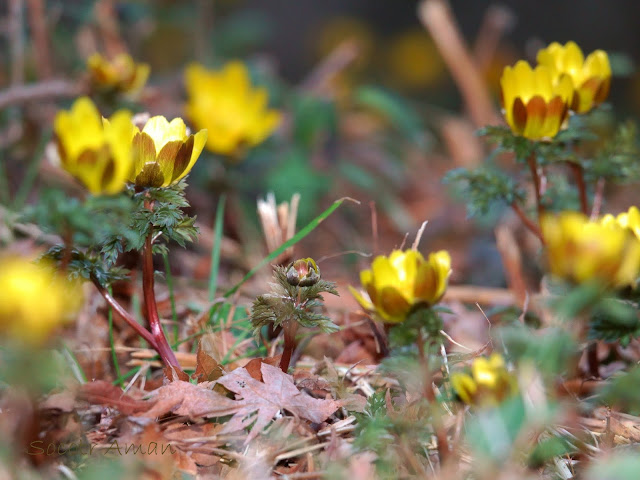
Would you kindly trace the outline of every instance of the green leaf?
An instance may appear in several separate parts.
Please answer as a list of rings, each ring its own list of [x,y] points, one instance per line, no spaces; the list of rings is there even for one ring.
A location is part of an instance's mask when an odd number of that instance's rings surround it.
[[[453,185],[458,190],[461,197],[466,201],[468,216],[472,217],[487,214],[496,204],[504,204],[509,205],[515,202],[521,203],[525,197],[524,193],[517,185],[514,180],[505,174],[491,167],[485,166],[472,171],[464,168],[455,169],[447,172],[442,183]]]

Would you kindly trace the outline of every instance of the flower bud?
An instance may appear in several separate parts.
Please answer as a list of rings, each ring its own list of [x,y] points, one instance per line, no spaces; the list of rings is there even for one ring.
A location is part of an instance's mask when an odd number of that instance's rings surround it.
[[[288,283],[295,286],[305,287],[316,284],[320,279],[320,272],[315,262],[312,258],[305,258],[303,259],[299,259],[291,263],[287,268],[286,275]]]

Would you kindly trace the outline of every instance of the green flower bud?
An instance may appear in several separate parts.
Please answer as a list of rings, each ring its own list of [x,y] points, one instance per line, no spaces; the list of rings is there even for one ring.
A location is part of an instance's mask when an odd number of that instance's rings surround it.
[[[293,262],[287,267],[286,276],[289,284],[302,287],[310,286],[316,284],[320,279],[320,272],[315,262],[312,258],[305,258],[303,259],[299,259]]]

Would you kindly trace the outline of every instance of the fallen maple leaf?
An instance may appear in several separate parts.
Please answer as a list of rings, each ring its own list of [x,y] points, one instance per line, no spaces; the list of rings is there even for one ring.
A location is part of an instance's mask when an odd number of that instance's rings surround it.
[[[242,430],[253,425],[245,442],[249,444],[280,411],[285,410],[301,418],[317,423],[324,421],[341,406],[341,402],[330,399],[316,399],[298,390],[290,375],[285,374],[277,367],[262,362],[261,371],[264,383],[253,378],[245,368],[238,368],[214,382],[204,382],[196,385],[182,381],[174,381],[158,389],[153,396],[156,403],[146,412],[140,415],[149,418],[154,418],[170,412],[175,414],[192,418],[234,415],[224,426],[220,433],[230,433]],[[237,395],[235,401],[213,391],[212,388],[216,382]]]
[[[316,399],[298,390],[290,375],[284,373],[277,367],[262,362],[261,367],[263,382],[256,380],[243,368],[238,368],[216,381],[237,395],[236,402],[238,409],[234,415],[223,429],[223,433],[231,433],[253,425],[245,443],[249,442],[258,435],[280,410],[286,410],[295,415],[315,423],[319,423],[325,420],[340,407],[341,403],[331,399]]]

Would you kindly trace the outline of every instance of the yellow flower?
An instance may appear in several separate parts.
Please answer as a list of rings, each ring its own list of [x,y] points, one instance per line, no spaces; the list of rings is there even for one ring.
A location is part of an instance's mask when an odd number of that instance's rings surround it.
[[[574,212],[565,212],[557,216],[548,215],[542,218],[541,226],[546,245],[548,262],[551,273],[556,276],[579,284],[595,280],[612,287],[634,286],[640,272],[640,242],[628,229],[620,226],[617,222],[605,221],[591,221],[584,215]]]
[[[525,61],[519,60],[514,67],[506,66],[501,77],[501,100],[506,121],[514,133],[532,140],[555,137],[566,119],[568,114],[568,108],[573,92],[572,80],[566,75],[555,80],[549,67],[539,66],[534,69]]]
[[[626,212],[621,213],[616,217],[610,214],[605,215],[602,219],[602,224],[609,225],[615,222],[622,227],[630,229],[640,241],[640,211],[637,207],[633,206]]]
[[[195,134],[189,134],[182,118],[176,118],[169,122],[162,116],[154,116],[147,121],[141,132],[137,131],[133,139],[133,145],[134,167],[129,178],[137,187],[165,187],[177,182],[189,173],[202,151],[207,139],[207,130],[201,130]]]
[[[607,54],[602,50],[597,50],[588,55],[586,60],[580,48],[576,43],[570,41],[563,46],[556,42],[552,43],[546,48],[539,51],[537,57],[539,64],[548,67],[555,78],[565,75],[571,77],[574,88],[570,108],[579,114],[587,112],[604,101],[609,93],[612,74]]]
[[[251,85],[247,68],[243,63],[235,61],[229,63],[220,71],[211,71],[198,64],[192,64],[185,70],[186,86],[189,99],[186,108],[187,114],[197,128],[207,128],[210,133],[206,146],[210,151],[220,154],[234,156],[239,154],[243,147],[252,147],[262,142],[274,131],[281,121],[281,113],[267,108],[268,96],[265,88],[255,88]]]
[[[70,111],[59,111],[54,121],[54,128],[60,165],[68,172],[83,183],[92,194],[115,194],[123,189],[132,167],[131,146],[134,131],[130,111],[118,111],[108,120],[102,118],[95,106],[89,98],[83,97],[75,101]]]
[[[413,89],[422,89],[436,86],[446,78],[446,68],[437,47],[428,33],[423,29],[417,29],[404,32],[391,39],[387,56],[388,72],[393,82],[402,88]]]
[[[149,65],[140,63],[136,64],[132,58],[127,54],[123,53],[116,56],[111,60],[107,59],[96,52],[87,59],[87,66],[91,83],[101,90],[114,92],[115,91],[124,93],[135,94],[144,86],[148,78],[150,70]]]
[[[430,254],[426,261],[419,251],[411,250],[402,251],[394,250],[389,257],[379,256],[373,261],[371,269],[362,271],[360,275],[361,282],[368,295],[368,299],[353,288],[349,287],[351,292],[362,307],[368,310],[375,310],[384,321],[390,323],[398,323],[403,321],[414,306],[419,304],[434,305],[440,300],[446,290],[451,269],[451,261],[449,253],[443,250]]]
[[[470,405],[483,406],[495,406],[518,391],[515,378],[507,371],[503,357],[495,352],[488,359],[484,357],[478,357],[473,361],[470,373],[460,372],[454,372],[451,376],[451,383],[455,391],[462,401]]]
[[[35,345],[43,343],[50,335],[55,328],[72,320],[83,301],[82,291],[79,283],[70,281],[54,272],[50,265],[35,264],[27,259],[19,257],[0,258],[0,332],[13,338]]]

